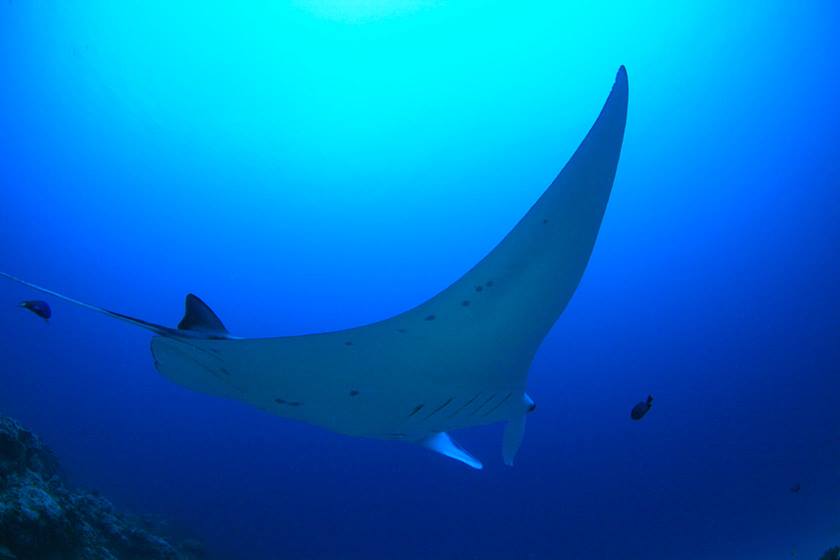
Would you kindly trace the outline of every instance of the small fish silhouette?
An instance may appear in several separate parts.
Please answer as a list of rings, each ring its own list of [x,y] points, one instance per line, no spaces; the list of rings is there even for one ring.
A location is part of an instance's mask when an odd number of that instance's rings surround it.
[[[799,493],[801,489],[801,485],[799,483],[795,483],[790,487],[790,491],[793,493]]]
[[[51,308],[47,302],[40,300],[25,300],[20,303],[19,306],[26,309],[46,320],[50,319],[51,315]]]
[[[631,411],[630,415],[632,419],[637,421],[642,419],[652,407],[653,398],[650,394],[645,401],[641,401],[635,405]]]

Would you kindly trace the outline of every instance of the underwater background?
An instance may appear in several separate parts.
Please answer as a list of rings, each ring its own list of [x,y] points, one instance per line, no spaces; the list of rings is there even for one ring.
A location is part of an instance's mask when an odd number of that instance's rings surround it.
[[[554,178],[593,123],[622,63],[629,70],[630,106],[624,146],[611,199],[589,267],[571,303],[543,344],[530,372],[528,391],[537,404],[514,468],[502,465],[500,425],[457,433],[459,441],[486,464],[481,472],[409,444],[349,438],[177,387],[155,372],[149,350],[149,333],[52,300],[54,316],[47,324],[16,305],[38,294],[4,280],[0,285],[0,411],[30,425],[55,450],[75,483],[101,491],[123,507],[175,519],[219,558],[663,559],[813,558],[840,541],[840,137],[840,6],[835,2],[544,3],[472,2],[74,2],[10,0],[0,5],[0,270],[110,309],[175,326],[187,291],[200,295],[238,336],[288,335],[344,328],[381,319],[417,305],[458,278],[506,234]],[[655,406],[641,423],[631,422],[628,410],[651,392]]]

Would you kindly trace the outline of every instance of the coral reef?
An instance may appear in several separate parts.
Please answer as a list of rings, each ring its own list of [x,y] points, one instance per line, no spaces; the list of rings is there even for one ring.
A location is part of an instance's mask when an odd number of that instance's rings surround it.
[[[835,546],[826,551],[820,558],[820,560],[840,560],[840,546]]]
[[[179,542],[160,536],[154,523],[148,520],[116,511],[109,501],[95,493],[69,488],[61,477],[57,458],[35,435],[10,418],[0,417],[0,560],[196,560],[204,557],[201,544],[190,539]]]

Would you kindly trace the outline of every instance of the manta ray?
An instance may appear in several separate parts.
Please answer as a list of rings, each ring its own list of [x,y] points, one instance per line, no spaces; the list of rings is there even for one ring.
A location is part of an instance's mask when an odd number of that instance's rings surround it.
[[[446,289],[410,310],[372,324],[332,332],[267,338],[239,338],[231,335],[217,315],[198,296],[187,294],[183,318],[175,329],[88,304],[6,274],[0,275],[46,294],[152,331],[151,350],[156,370],[179,385],[202,393],[239,400],[278,416],[312,424],[346,435],[414,442],[479,470],[483,464],[451,439],[450,431],[504,421],[503,461],[511,466],[523,438],[526,417],[536,406],[525,390],[530,365],[543,340],[573,296],[590,258],[614,181],[624,135],[628,101],[628,77],[622,65],[599,116],[567,164],[532,207],[490,253]]]

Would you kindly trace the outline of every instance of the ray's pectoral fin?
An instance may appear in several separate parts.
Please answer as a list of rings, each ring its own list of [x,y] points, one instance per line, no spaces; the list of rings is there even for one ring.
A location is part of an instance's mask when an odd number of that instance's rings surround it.
[[[436,452],[459,461],[475,469],[482,469],[483,465],[480,461],[458,445],[446,432],[440,432],[427,437],[418,442],[423,446]]]

